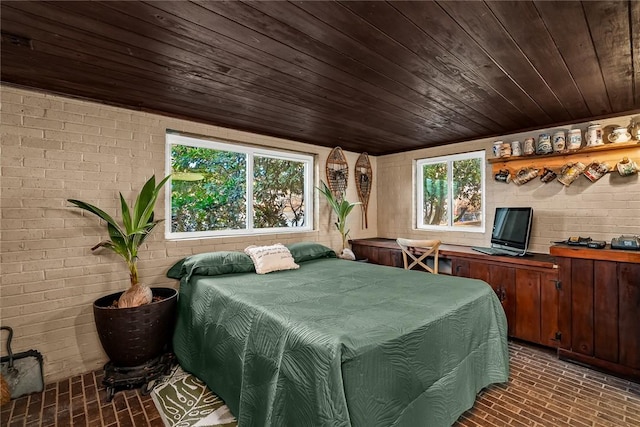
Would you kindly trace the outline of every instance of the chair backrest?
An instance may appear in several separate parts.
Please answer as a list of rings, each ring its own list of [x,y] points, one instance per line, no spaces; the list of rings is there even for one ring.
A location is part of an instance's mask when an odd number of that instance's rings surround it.
[[[420,266],[425,269],[425,270],[434,274],[438,274],[438,261],[440,240],[421,240],[398,238],[396,241],[402,250],[404,269],[410,269],[416,266]],[[426,258],[432,255],[434,256],[434,264],[433,269],[426,264]],[[408,262],[408,256],[412,259],[411,263]]]

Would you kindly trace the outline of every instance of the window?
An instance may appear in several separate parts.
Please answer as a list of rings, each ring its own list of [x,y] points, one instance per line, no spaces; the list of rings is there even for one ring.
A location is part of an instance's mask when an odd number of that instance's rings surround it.
[[[484,216],[485,151],[474,152],[419,160],[416,163],[417,169],[416,173],[417,229],[428,229],[481,232],[485,231]]]
[[[167,168],[172,174],[166,204],[167,214],[166,238],[184,238],[308,231],[312,229],[313,159],[311,155],[278,151],[201,139],[167,133]]]

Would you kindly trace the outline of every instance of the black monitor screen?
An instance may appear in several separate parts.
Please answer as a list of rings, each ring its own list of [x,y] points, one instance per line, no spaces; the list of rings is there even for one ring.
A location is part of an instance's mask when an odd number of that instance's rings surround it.
[[[532,215],[532,208],[528,207],[497,207],[495,215],[491,243],[519,249],[526,251],[529,241],[531,229]]]

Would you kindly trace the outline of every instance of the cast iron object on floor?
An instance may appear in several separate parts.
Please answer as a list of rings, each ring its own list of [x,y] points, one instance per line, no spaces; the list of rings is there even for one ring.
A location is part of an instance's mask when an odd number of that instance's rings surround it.
[[[176,359],[174,353],[166,353],[141,365],[132,367],[120,367],[108,362],[104,367],[104,377],[102,383],[106,388],[108,403],[112,400],[116,392],[120,390],[128,390],[142,387],[141,394],[145,395],[150,393],[157,379],[170,373],[172,368],[176,363]]]
[[[94,302],[94,318],[101,343],[110,361],[115,365],[121,367],[137,367],[171,350],[170,346],[176,319],[177,305],[177,291],[172,288],[154,288],[152,290],[154,297],[160,297],[164,299],[137,307],[127,308],[114,308],[110,307],[114,300],[118,299],[122,292],[117,293],[103,297]]]

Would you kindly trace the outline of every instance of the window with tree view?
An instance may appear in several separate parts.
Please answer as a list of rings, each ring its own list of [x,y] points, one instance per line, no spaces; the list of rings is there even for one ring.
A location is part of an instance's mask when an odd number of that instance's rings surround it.
[[[431,229],[484,232],[484,166],[485,156],[484,151],[418,160],[416,175],[417,227],[423,229]]]
[[[171,211],[171,221],[167,223],[166,233],[168,238],[196,237],[310,230],[312,225],[310,197],[312,189],[313,156],[199,139],[175,134],[167,134],[167,167],[172,173],[170,192],[167,202],[167,211]]]

